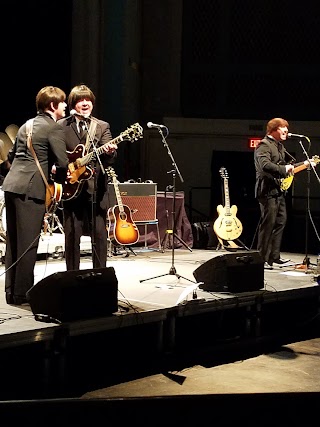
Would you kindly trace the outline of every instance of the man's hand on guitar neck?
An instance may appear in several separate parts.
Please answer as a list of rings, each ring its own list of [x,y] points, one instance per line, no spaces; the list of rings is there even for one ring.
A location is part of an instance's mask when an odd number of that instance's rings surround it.
[[[103,151],[108,154],[112,154],[113,153],[117,150],[118,146],[116,143],[112,142],[107,142],[109,143],[105,143],[102,147],[103,147]]]
[[[287,164],[289,165],[285,165],[286,169],[286,172],[288,176],[292,175],[294,171],[294,166],[291,164]]]
[[[289,164],[291,165],[286,165],[286,168],[287,176],[290,176],[294,174],[295,170],[295,169],[294,165],[293,165]],[[304,166],[309,167],[309,163],[313,169],[317,164],[318,163],[313,160],[315,159],[310,159],[310,161],[308,160],[306,160],[303,162]],[[304,167],[303,168],[304,170]],[[297,173],[297,170],[296,171]]]

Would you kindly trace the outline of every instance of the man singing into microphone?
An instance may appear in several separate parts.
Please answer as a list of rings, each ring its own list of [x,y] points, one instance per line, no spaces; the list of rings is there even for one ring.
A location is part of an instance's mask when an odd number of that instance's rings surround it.
[[[80,266],[80,241],[82,235],[90,235],[92,243],[92,256],[93,268],[101,268],[106,266],[107,252],[107,236],[106,223],[108,203],[107,190],[108,177],[105,173],[106,167],[115,162],[117,145],[111,142],[112,136],[109,123],[96,118],[91,115],[95,102],[95,95],[88,86],[81,84],[73,87],[68,97],[68,104],[70,116],[60,121],[65,131],[67,149],[69,158],[73,163],[78,159],[75,153],[79,153],[79,159],[89,153],[95,153],[98,147],[103,147],[104,153],[98,157],[94,154],[78,178],[78,181],[73,184],[67,181],[68,195],[63,202],[63,210],[65,241],[65,254],[67,270],[78,270]]]
[[[266,135],[255,148],[254,157],[254,161],[256,173],[255,196],[259,203],[261,215],[259,224],[257,248],[265,263],[264,265],[265,269],[273,269],[273,264],[283,265],[291,260],[281,258],[280,251],[283,234],[287,219],[285,192],[281,188],[281,179],[285,178],[293,173],[294,167],[292,164],[287,164],[287,159],[292,161],[292,157],[285,149],[283,143],[287,140],[289,124],[284,118],[273,118],[267,124]],[[304,163],[308,166],[308,159]],[[315,162],[311,162],[314,167]]]

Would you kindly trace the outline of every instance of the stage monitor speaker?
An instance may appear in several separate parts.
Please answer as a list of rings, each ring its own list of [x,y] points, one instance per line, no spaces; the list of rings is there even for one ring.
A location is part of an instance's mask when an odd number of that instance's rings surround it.
[[[153,183],[119,183],[118,185],[122,203],[130,208],[132,215],[132,219],[134,222],[143,221],[153,221],[157,219],[157,184]],[[109,205],[113,206],[118,204],[114,188],[114,184],[109,184]]]
[[[113,267],[92,269],[74,270],[53,273],[37,283],[29,289],[26,295],[36,319],[45,321],[56,320],[60,322],[109,316],[118,310],[118,281]]]
[[[258,251],[237,251],[239,252],[225,254],[217,256],[204,263],[195,270],[193,274],[197,282],[204,282],[198,287],[207,291],[237,293],[255,291],[264,288],[264,262]]]

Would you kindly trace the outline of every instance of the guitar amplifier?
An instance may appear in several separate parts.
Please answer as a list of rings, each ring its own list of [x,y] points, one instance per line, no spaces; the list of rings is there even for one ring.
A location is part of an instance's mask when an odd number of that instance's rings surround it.
[[[153,221],[157,219],[157,183],[119,183],[118,185],[121,198],[123,204],[128,206],[132,213],[132,219],[134,222],[145,221]],[[114,184],[108,184],[109,204],[110,207],[118,204],[114,188]]]

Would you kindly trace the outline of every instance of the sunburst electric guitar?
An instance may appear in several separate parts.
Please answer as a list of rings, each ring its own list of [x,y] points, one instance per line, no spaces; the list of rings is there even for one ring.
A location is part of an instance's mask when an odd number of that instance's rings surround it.
[[[132,218],[131,210],[128,206],[123,204],[122,201],[118,184],[117,177],[112,167],[108,167],[107,170],[108,175],[112,178],[113,186],[114,184],[115,193],[117,201],[117,205],[109,208],[107,212],[107,217],[109,222],[108,227],[108,236],[112,244],[116,245],[120,245],[129,246],[134,244],[138,242],[139,238],[139,231],[137,227]]]
[[[306,165],[303,163],[304,164],[294,167],[293,172],[292,174],[280,180],[280,187],[282,191],[287,191],[290,187],[293,181],[294,177],[295,174],[303,170],[307,169],[309,165]],[[320,163],[320,159],[318,155],[316,155],[312,157],[311,161],[312,161],[316,164]]]
[[[70,200],[78,196],[79,193],[84,182],[93,176],[93,169],[87,164],[92,160],[95,155],[101,155],[104,151],[104,146],[110,143],[110,142],[118,144],[124,140],[132,142],[143,137],[143,129],[137,122],[128,128],[118,136],[102,146],[98,147],[94,152],[85,153],[85,147],[83,144],[79,144],[72,152],[67,152],[69,160],[67,178],[63,186],[62,200]]]
[[[215,221],[213,225],[214,231],[219,238],[224,240],[231,241],[239,238],[242,233],[243,228],[242,224],[236,215],[237,213],[237,206],[233,204],[230,208],[230,203],[228,181],[228,174],[226,168],[221,167],[219,171],[224,183],[224,190],[225,206],[219,205],[217,207],[218,217]]]

